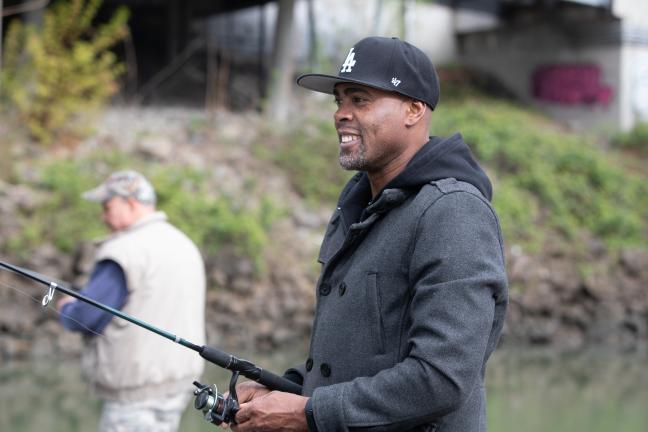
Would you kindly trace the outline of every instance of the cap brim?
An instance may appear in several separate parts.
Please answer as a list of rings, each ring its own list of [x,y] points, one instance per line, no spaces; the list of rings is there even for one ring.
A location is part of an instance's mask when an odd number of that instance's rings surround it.
[[[353,83],[375,88],[383,89],[389,91],[392,89],[384,89],[384,88],[371,83],[364,82],[360,80],[347,79],[341,78],[339,76],[320,74],[304,74],[297,78],[297,85],[310,90],[324,93],[333,94],[335,86],[340,83]]]
[[[305,74],[298,77],[296,83],[300,86],[310,90],[329,94],[333,94],[334,92],[335,85],[342,83],[353,83],[389,92],[398,93],[416,99],[415,97],[407,95],[406,93],[396,91],[392,88],[387,87],[360,80],[348,79],[341,78],[337,76],[320,74]]]
[[[95,188],[82,193],[82,198],[88,201],[97,202],[102,202],[106,201],[112,197],[112,195],[107,188],[102,185]]]

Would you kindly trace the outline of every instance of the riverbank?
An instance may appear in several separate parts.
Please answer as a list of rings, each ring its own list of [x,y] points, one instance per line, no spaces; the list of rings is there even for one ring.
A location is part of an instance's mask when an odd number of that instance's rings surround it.
[[[211,115],[193,110],[113,108],[105,114],[92,137],[73,148],[57,147],[44,154],[39,148],[13,145],[11,176],[0,183],[0,258],[82,286],[92,264],[91,238],[81,236],[96,233],[92,224],[98,224],[98,209],[76,202],[77,191],[103,177],[115,167],[135,166],[158,180],[170,194],[160,206],[201,240],[209,278],[206,317],[209,343],[237,351],[246,350],[272,351],[297,344],[307,345],[315,303],[314,289],[318,271],[315,258],[333,203],[313,199],[313,195],[295,185],[287,171],[299,167],[299,160],[275,161],[276,155],[286,155],[281,136],[294,139],[292,155],[314,138],[268,132],[268,125],[255,114],[238,115],[222,112]],[[592,236],[572,248],[564,238],[554,238],[557,231],[538,227],[542,248],[519,241],[512,233],[506,239],[511,301],[503,338],[504,346],[545,346],[563,350],[575,350],[601,344],[627,350],[639,349],[648,342],[648,250],[637,246],[612,247]],[[43,358],[53,356],[78,356],[82,349],[82,338],[60,330],[55,312],[39,307],[43,289],[0,271],[0,358]],[[341,170],[325,180],[329,189],[312,189],[327,195],[345,175]],[[226,217],[230,225],[209,230],[198,221],[216,222]],[[305,125],[305,129],[317,131],[318,123]],[[308,167],[317,177],[319,166]],[[329,142],[328,130],[321,139]],[[210,202],[210,208],[199,207]]]

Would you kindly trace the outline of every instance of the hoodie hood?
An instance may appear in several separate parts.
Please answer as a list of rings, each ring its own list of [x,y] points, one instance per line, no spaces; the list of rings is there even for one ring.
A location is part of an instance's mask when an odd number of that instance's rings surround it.
[[[414,193],[426,184],[447,178],[451,178],[468,183],[474,186],[490,201],[492,197],[492,187],[490,181],[475,159],[470,149],[458,133],[447,138],[433,137],[419,150],[409,162],[403,171],[388,183],[377,196],[382,198],[390,190]],[[342,194],[338,205],[344,214],[347,221],[357,221],[360,215],[372,198],[369,181],[366,173],[362,172],[352,178]]]
[[[432,137],[414,156],[403,171],[388,183],[383,190],[388,189],[418,189],[428,183],[447,178],[452,178],[474,185],[490,202],[492,198],[492,187],[490,181],[485,173],[477,163],[470,149],[459,133],[444,139],[437,137]]]

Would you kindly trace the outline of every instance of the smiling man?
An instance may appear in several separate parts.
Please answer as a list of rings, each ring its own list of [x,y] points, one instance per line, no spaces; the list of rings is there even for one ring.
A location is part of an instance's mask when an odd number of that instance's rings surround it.
[[[360,41],[350,50],[337,76],[312,74],[301,76],[296,83],[308,89],[333,94],[337,105],[334,118],[339,140],[341,167],[359,171],[343,189],[325,235],[318,258],[323,267],[317,286],[317,307],[308,359],[301,365],[287,371],[285,376],[303,386],[302,396],[270,391],[258,384],[242,383],[237,390],[241,404],[234,431],[396,431],[479,432],[486,431],[486,404],[484,382],[486,363],[500,337],[507,301],[507,284],[499,223],[491,204],[491,184],[458,133],[448,138],[429,136],[429,124],[439,99],[439,81],[432,63],[420,49],[396,38],[369,37]]]

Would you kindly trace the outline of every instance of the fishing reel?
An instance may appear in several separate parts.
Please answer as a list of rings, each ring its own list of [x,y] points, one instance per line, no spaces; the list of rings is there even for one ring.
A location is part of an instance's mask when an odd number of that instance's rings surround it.
[[[236,383],[239,376],[239,371],[234,371],[231,378],[229,386],[229,395],[226,397],[222,394],[218,392],[216,385],[208,386],[195,381],[193,383],[197,388],[194,392],[195,398],[194,403],[194,407],[198,410],[202,411],[205,420],[216,425],[223,423],[230,424],[235,424],[235,417],[236,413],[239,409],[239,405],[236,392]]]

